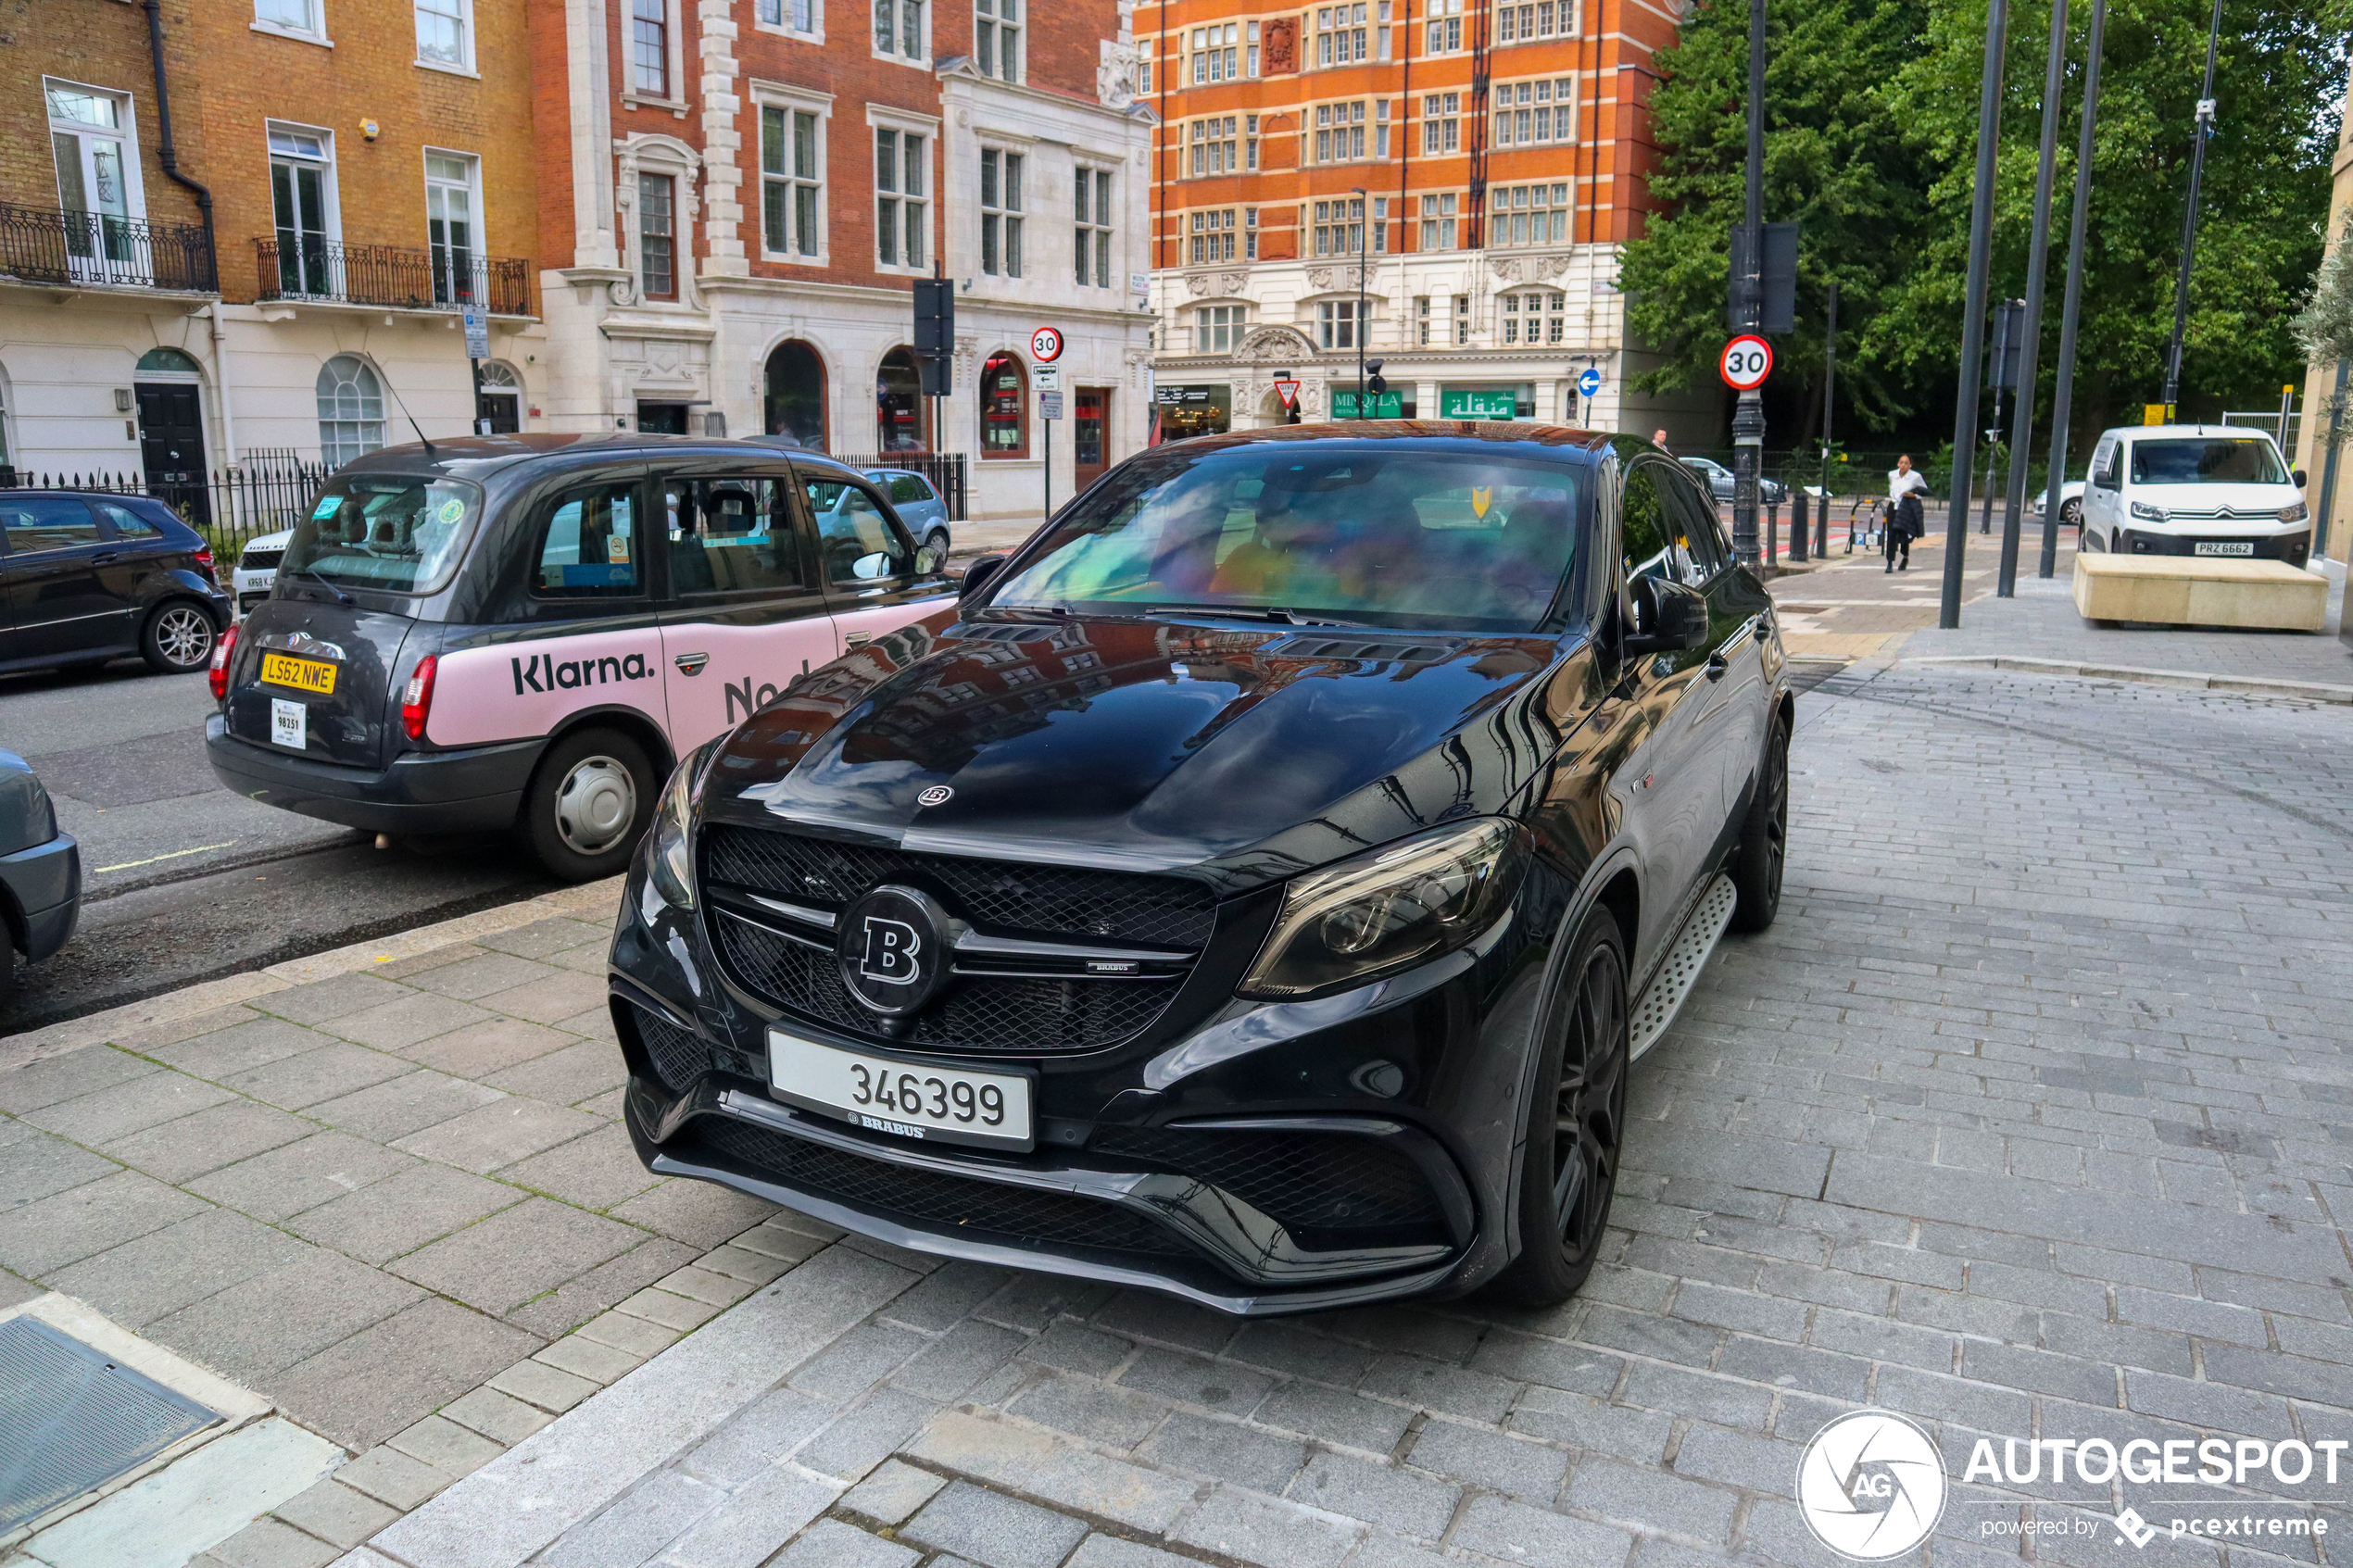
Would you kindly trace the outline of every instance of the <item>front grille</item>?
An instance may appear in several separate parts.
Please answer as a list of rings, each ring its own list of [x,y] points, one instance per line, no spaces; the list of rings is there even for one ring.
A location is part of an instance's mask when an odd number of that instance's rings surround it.
[[[838,910],[886,880],[925,888],[978,928],[999,935],[1143,944],[1198,950],[1208,939],[1215,916],[1214,893],[1205,885],[1170,877],[1000,862],[848,844],[717,823],[704,830],[701,851],[706,880]],[[841,981],[831,951],[787,940],[761,925],[719,911],[710,923],[722,960],[739,982],[777,1005],[838,1029],[917,1048],[987,1053],[1067,1053],[1101,1048],[1131,1037],[1157,1020],[1181,987],[1182,977],[1054,979],[961,975],[900,1034],[886,1035]]]
[[[1203,884],[1170,877],[1039,866],[900,851],[721,824],[703,832],[706,876],[798,901],[839,908],[882,882],[899,880],[932,886],[967,920],[992,930],[1037,935],[1102,938],[1196,948],[1205,944],[1214,919],[1213,893]]]
[[[1115,1160],[1133,1160],[1200,1178],[1248,1203],[1294,1232],[1427,1226],[1442,1223],[1442,1210],[1419,1168],[1404,1152],[1377,1138],[1333,1133],[1227,1131],[1115,1127],[1099,1128],[1088,1146],[1090,1152]]]
[[[248,549],[240,558],[238,564],[239,570],[249,571],[274,570],[281,565],[283,550]]]
[[[673,1024],[658,1014],[633,1003],[628,1005],[641,1042],[661,1083],[674,1093],[683,1093],[712,1069],[712,1056],[709,1047],[692,1034]]]
[[[1060,1193],[910,1168],[724,1118],[704,1116],[694,1121],[670,1150],[690,1160],[696,1144],[791,1187],[865,1210],[878,1210],[936,1227],[966,1228],[1027,1242],[1164,1255],[1185,1255],[1190,1250],[1157,1224],[1115,1205]]]
[[[941,999],[912,1020],[906,1034],[890,1037],[895,1043],[925,1048],[986,1053],[1065,1053],[1101,1047],[1135,1035],[1160,1016],[1181,985],[1176,979],[1144,981],[1002,979],[971,976],[957,978]],[[849,1032],[879,1035],[875,1016],[858,1004],[842,983],[832,952],[799,944],[721,910],[711,922],[722,960],[743,983],[777,1003]]]

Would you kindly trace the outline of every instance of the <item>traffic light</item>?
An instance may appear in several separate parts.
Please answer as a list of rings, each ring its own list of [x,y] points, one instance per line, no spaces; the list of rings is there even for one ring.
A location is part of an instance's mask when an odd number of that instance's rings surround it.
[[[1380,374],[1384,362],[1380,360],[1368,360],[1365,367],[1368,373],[1366,390],[1370,395],[1377,398],[1388,390],[1388,384],[1384,377]]]
[[[1745,223],[1734,222],[1731,232],[1728,309],[1729,325],[1736,332],[1788,332],[1794,330],[1794,301],[1800,226],[1793,223],[1768,223],[1762,226],[1762,257],[1753,254],[1751,232]]]
[[[918,279],[913,285],[913,325],[912,346],[918,363],[920,395],[927,396],[950,396],[954,346],[954,282],[946,279]]]

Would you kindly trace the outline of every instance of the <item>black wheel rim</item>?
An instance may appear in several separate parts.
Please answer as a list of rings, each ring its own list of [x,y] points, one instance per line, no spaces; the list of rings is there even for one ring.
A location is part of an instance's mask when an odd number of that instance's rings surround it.
[[[1555,1110],[1553,1197],[1554,1220],[1566,1256],[1580,1261],[1598,1245],[1607,1215],[1622,1142],[1626,1085],[1627,1017],[1623,977],[1615,952],[1604,947],[1592,953],[1572,1000]]]
[[[1766,841],[1768,888],[1777,902],[1781,886],[1785,858],[1788,812],[1788,774],[1786,740],[1778,740],[1772,748],[1766,786],[1769,792],[1766,828]]]

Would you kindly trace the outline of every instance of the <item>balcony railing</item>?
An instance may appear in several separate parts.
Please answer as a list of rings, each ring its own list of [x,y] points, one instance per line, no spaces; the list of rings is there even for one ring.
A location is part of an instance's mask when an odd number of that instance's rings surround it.
[[[0,202],[0,276],[41,283],[201,293],[217,293],[217,269],[209,237],[200,225],[150,223],[145,220],[82,211],[47,209]]]
[[[320,301],[408,309],[453,310],[476,303],[497,315],[533,315],[531,266],[525,259],[487,257],[460,249],[437,247],[428,249],[307,241],[289,245],[268,237],[256,241],[259,270],[258,299]]]

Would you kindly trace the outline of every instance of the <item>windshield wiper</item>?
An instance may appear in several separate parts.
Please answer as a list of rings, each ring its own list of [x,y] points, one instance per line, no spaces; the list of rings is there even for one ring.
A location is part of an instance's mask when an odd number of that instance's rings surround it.
[[[308,577],[326,590],[339,606],[349,607],[356,602],[351,596],[314,571],[308,568],[291,568],[294,571]]]
[[[1365,623],[1335,619],[1306,617],[1292,609],[1277,607],[1242,607],[1177,604],[1151,604],[1137,607],[1139,612],[1154,614],[1189,614],[1211,618],[1267,621],[1289,625],[1361,629]]]

